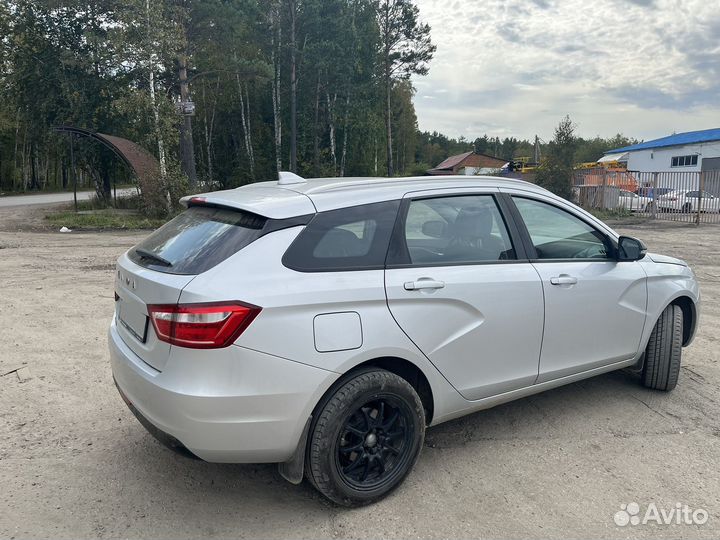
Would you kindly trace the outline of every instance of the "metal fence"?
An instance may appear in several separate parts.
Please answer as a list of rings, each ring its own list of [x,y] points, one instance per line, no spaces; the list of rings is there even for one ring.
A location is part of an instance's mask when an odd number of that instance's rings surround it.
[[[599,168],[577,171],[574,175],[574,193],[577,203],[588,209],[616,210],[620,212],[631,212],[637,216],[690,223],[720,223],[720,170],[697,172],[637,172]]]

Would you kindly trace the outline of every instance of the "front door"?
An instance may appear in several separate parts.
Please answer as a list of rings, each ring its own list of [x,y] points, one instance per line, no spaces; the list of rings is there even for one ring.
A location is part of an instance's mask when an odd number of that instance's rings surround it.
[[[536,252],[533,263],[542,281],[545,299],[545,324],[538,382],[543,382],[629,359],[636,355],[645,323],[647,298],[646,275],[639,262],[619,262],[615,260],[613,246],[608,236],[577,215],[551,201],[514,195],[512,199],[523,221]]]
[[[532,385],[537,377],[543,325],[543,299],[542,286],[537,273],[529,261],[519,259],[498,206],[495,193],[431,195],[413,194],[404,204],[402,218],[396,229],[385,275],[388,306],[399,326],[457,390],[468,400],[474,400]]]

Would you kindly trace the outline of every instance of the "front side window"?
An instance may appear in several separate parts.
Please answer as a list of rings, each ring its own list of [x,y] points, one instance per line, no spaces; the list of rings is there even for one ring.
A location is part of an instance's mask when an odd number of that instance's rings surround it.
[[[400,247],[392,251],[389,263],[394,264],[428,265],[451,264],[469,264],[516,259],[506,226],[493,196],[489,195],[466,195],[414,200],[410,202],[403,228],[401,232]]]
[[[611,257],[612,251],[608,240],[604,235],[582,220],[566,211],[552,205],[537,200],[518,197],[513,197],[516,206],[524,222],[536,251],[538,259],[607,259]]]
[[[317,213],[288,249],[283,258],[284,265],[295,270],[309,272],[376,269],[383,268],[390,238],[399,207],[401,201],[389,201]]]

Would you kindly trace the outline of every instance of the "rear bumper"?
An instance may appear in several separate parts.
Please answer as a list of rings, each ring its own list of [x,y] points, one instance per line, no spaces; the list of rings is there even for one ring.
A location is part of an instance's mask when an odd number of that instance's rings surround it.
[[[114,381],[117,389],[121,397],[135,417],[146,430],[162,444],[172,450],[186,457],[193,458],[198,458],[193,454],[179,441],[172,436],[159,429],[143,416],[123,392],[117,384],[117,381]]]
[[[306,422],[317,402],[339,375],[335,373],[237,346],[207,351],[199,351],[174,347],[164,370],[159,372],[143,362],[122,340],[113,321],[109,333],[110,358],[114,378],[121,394],[143,425],[160,440],[176,449],[183,447],[205,461],[243,463],[282,462],[289,459],[296,447]]]

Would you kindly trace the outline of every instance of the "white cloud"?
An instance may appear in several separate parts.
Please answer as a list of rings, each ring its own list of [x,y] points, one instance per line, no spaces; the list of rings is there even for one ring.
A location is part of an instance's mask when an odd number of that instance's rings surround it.
[[[584,136],[624,134],[647,139],[682,131],[720,126],[720,12],[705,0],[602,0],[590,3],[585,0],[467,0],[450,3],[445,0],[418,0],[422,20],[430,23],[437,50],[428,76],[414,81],[425,97],[445,91],[442,99],[416,100],[420,129],[473,138],[486,132],[490,135],[550,138],[555,125],[567,113],[578,125],[578,132]]]

